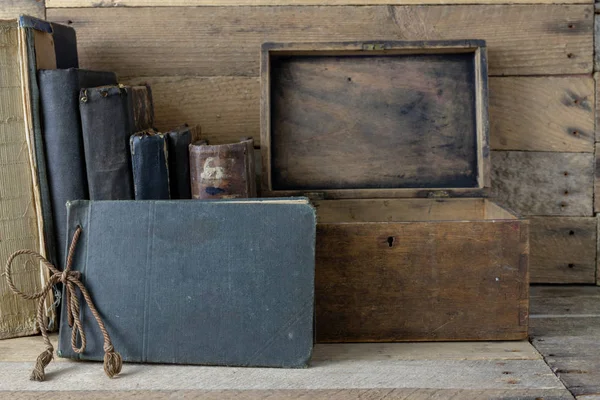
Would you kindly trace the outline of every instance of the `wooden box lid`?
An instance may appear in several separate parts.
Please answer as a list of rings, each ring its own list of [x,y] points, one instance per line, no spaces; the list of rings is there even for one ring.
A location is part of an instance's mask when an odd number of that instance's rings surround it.
[[[422,197],[483,196],[490,185],[487,98],[487,70],[485,42],[480,40],[454,41],[335,43],[266,43],[262,45],[261,68],[261,148],[263,160],[263,196],[311,195],[327,198]]]

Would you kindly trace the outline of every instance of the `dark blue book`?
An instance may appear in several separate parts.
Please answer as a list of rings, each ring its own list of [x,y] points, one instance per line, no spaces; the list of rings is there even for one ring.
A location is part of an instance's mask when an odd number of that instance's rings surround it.
[[[187,124],[184,125],[164,134],[167,140],[168,156],[170,194],[172,199],[191,199],[190,173],[189,152],[189,146],[192,142],[192,134],[191,130]]]
[[[169,173],[167,144],[165,135],[151,130],[136,133],[131,136],[130,140],[135,198],[137,200],[158,200],[170,198],[169,183]]]
[[[115,85],[82,89],[79,96],[84,148],[89,195],[91,200],[125,200],[134,198],[133,177],[129,142],[131,135],[135,133],[135,122],[131,92],[124,87]]]
[[[309,361],[313,345],[315,238],[315,209],[303,198],[267,199],[140,201],[76,201],[68,205],[69,237],[73,235],[78,225],[83,230],[74,254],[73,269],[79,271],[105,324],[115,349],[128,362],[277,367],[305,367]],[[79,355],[71,349],[71,333],[63,303],[59,339],[59,356],[68,358],[101,361],[104,355],[102,334],[80,295],[82,322],[87,334],[87,348]]]

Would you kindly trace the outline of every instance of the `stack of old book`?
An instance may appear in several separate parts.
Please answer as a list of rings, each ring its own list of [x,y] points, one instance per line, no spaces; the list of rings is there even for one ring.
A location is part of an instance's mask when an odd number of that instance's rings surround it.
[[[116,74],[108,71],[96,71],[79,68],[75,31],[69,27],[22,15],[18,20],[3,21],[0,33],[1,48],[0,61],[2,66],[0,116],[2,120],[0,139],[11,146],[0,146],[0,158],[10,167],[0,174],[2,211],[0,218],[3,240],[0,244],[0,257],[3,263],[18,246],[35,249],[56,265],[64,265],[67,248],[67,203],[71,201],[211,199],[256,197],[253,140],[249,137],[236,144],[211,146],[205,141],[193,142],[199,134],[199,127],[191,127],[185,124],[166,132],[160,132],[155,128],[152,92],[149,84],[127,85],[119,84]],[[18,302],[1,281],[0,316],[18,315],[14,320],[0,326],[0,338],[35,333],[37,329],[31,315],[35,310],[27,302]],[[17,286],[38,287],[49,278],[44,274],[19,274]],[[51,327],[55,325],[55,313],[48,312]],[[47,309],[52,310],[50,299]]]
[[[0,21],[0,160],[7,167],[0,170],[0,261],[6,264],[6,279],[0,279],[0,339],[59,328],[59,354],[65,357],[97,360],[109,357],[110,377],[121,370],[116,351],[127,361],[226,365],[305,366],[311,354],[313,335],[315,212],[306,199],[240,199],[256,197],[253,141],[250,137],[229,145],[210,145],[205,141],[193,141],[199,130],[185,124],[164,133],[155,129],[152,93],[148,85],[131,86],[119,84],[115,73],[79,68],[75,33],[73,28],[24,16],[15,21]],[[63,283],[62,292],[45,293],[39,306],[18,296],[49,289],[48,283]],[[81,351],[72,342],[73,317],[81,322],[88,334]],[[51,361],[52,345],[39,358],[31,379],[44,380],[44,367]],[[79,290],[84,285],[89,291],[100,315],[89,312],[92,307]],[[82,313],[73,316],[72,296],[78,297]],[[55,299],[62,297],[60,321],[56,320]],[[57,268],[40,265],[35,258],[46,257]],[[97,318],[105,321],[105,328],[94,325]],[[74,287],[73,279],[81,279],[81,286]],[[210,201],[188,201],[184,199],[206,199]]]

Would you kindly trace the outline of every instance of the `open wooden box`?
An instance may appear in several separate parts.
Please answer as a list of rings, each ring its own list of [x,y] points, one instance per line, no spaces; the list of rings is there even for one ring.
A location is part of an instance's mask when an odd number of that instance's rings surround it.
[[[527,335],[528,305],[528,222],[484,198],[490,185],[490,171],[487,108],[487,75],[485,42],[477,40],[434,42],[297,43],[263,44],[261,62],[261,148],[263,159],[263,196],[307,195],[312,198],[318,213],[316,268],[316,337],[318,342],[448,340],[499,340],[524,339]]]

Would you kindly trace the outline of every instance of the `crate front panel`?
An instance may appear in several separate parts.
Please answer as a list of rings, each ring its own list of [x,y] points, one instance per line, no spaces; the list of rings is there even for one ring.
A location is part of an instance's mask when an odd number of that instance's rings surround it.
[[[317,224],[316,276],[315,296],[316,302],[316,337],[318,342],[411,341],[436,340],[517,340],[527,337],[528,293],[528,222],[519,220],[490,220],[486,221],[464,221],[385,223],[345,223]]]

